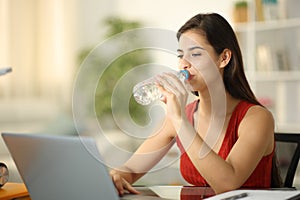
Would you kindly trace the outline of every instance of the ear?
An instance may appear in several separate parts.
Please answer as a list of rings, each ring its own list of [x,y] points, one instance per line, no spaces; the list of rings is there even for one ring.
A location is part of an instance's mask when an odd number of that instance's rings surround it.
[[[227,49],[224,49],[220,56],[220,68],[222,68],[226,67],[229,62],[230,62],[232,54],[231,50]]]

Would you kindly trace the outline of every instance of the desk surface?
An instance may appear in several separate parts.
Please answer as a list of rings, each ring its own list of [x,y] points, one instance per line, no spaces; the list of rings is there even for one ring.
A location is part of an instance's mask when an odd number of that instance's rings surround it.
[[[24,184],[22,183],[13,183],[7,182],[0,190],[0,199],[13,199],[23,197],[29,197],[29,194]]]
[[[246,200],[255,197],[255,199],[264,199],[267,197],[272,196],[274,200],[277,199],[283,199],[282,196],[288,199],[292,197],[300,195],[300,190],[236,190],[217,195],[215,195],[214,191],[209,187],[180,186],[150,186],[148,187],[135,187],[142,193],[139,195],[133,195],[129,194],[119,199],[130,200],[134,199],[137,200],[161,199],[167,199],[190,200],[196,199],[198,200],[207,198],[212,200],[231,197],[234,195],[242,193],[247,193],[247,197],[243,198]],[[22,183],[6,183],[0,190],[0,199],[11,200],[11,199],[26,200],[30,200],[29,194],[24,184]]]
[[[186,187],[178,186],[151,186],[149,187],[135,187],[142,193],[139,195],[132,195],[134,194],[123,195],[125,196],[119,199],[124,200],[140,199],[138,200],[149,199],[178,199],[183,200],[187,199],[188,200],[192,199],[197,198],[197,200],[215,195],[212,189],[208,187],[194,187],[184,186]],[[12,199],[25,200],[30,200],[29,194],[24,184],[22,183],[12,183],[8,182],[0,190],[0,199],[4,199],[8,200]]]
[[[165,200],[169,199],[178,200],[198,200],[205,199],[209,200],[232,199],[236,196],[240,196],[242,194],[247,194],[243,198],[243,200],[253,199],[262,200],[270,199],[275,200],[289,199],[290,200],[300,200],[300,190],[297,190],[290,188],[262,189],[239,189],[227,192],[221,194],[215,195],[214,191],[209,187],[181,186],[148,186],[150,187],[145,187],[144,191],[150,190],[151,191],[145,194],[148,194],[143,196],[143,190],[138,187],[135,189],[142,191],[142,195],[132,195],[128,198],[125,197],[124,199],[129,200],[144,200],[155,199],[160,200],[164,199]],[[152,190],[152,195],[150,194]]]
[[[186,186],[185,186],[150,186],[149,189],[151,190],[155,193],[160,197],[164,199],[178,199],[183,200],[198,199],[202,199],[214,196],[215,194],[215,192],[209,187]]]
[[[272,189],[266,190],[260,189],[254,190],[256,189],[249,190],[241,189],[237,189],[239,190],[235,190],[227,192],[208,198],[207,200],[218,200],[222,199],[226,200],[233,199],[249,200],[253,199],[258,200],[264,200],[268,199],[277,200],[284,200],[282,199],[291,200],[299,200],[300,196],[300,192],[299,190],[279,189]]]
[[[139,195],[127,194],[120,198],[122,200],[147,200],[151,199],[164,200],[170,199],[185,200],[200,200],[206,198],[211,197],[215,195],[214,191],[209,187],[205,187],[183,186],[172,186],[162,185],[164,186],[159,186],[139,187],[135,187],[140,193]]]

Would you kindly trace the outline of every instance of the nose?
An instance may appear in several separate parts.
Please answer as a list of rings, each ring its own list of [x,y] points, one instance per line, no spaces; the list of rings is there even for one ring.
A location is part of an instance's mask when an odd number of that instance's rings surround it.
[[[180,64],[180,68],[183,69],[187,69],[191,67],[191,64],[185,59],[181,59],[180,63],[178,64]]]

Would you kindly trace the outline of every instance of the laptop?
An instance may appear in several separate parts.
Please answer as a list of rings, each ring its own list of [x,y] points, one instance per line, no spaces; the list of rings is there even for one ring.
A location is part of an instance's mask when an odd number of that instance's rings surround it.
[[[120,200],[107,169],[102,160],[95,142],[92,138],[76,136],[60,136],[33,134],[14,133],[1,133],[7,147],[25,184],[32,200],[83,200],[81,199],[97,200],[101,199],[106,200]],[[145,199],[138,195],[125,195],[122,199],[138,199]],[[151,199],[162,199],[157,196],[153,196],[154,192],[151,193]]]

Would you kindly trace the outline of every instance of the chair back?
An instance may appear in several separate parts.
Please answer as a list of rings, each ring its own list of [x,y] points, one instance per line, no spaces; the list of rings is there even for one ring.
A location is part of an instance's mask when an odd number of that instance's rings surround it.
[[[279,167],[281,172],[286,171],[284,181],[284,185],[282,186],[291,188],[293,187],[293,183],[297,168],[299,162],[300,152],[300,134],[296,133],[282,133],[276,132],[275,134],[276,148],[277,154],[279,161]],[[280,144],[282,143],[289,144],[294,146],[292,154],[286,153],[282,156],[280,156],[280,151],[283,150],[287,150],[286,148],[284,149],[280,149]],[[285,158],[289,156],[291,156],[291,157],[290,161],[286,161]]]

